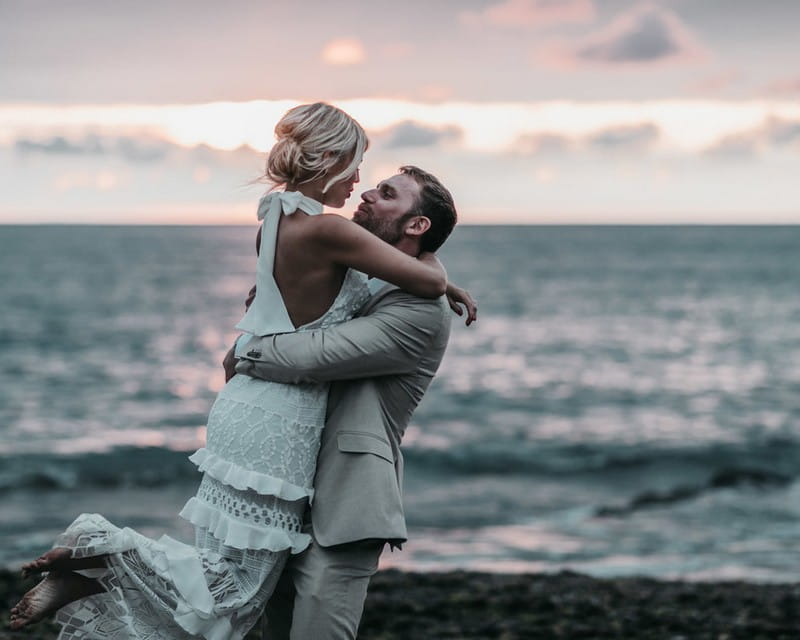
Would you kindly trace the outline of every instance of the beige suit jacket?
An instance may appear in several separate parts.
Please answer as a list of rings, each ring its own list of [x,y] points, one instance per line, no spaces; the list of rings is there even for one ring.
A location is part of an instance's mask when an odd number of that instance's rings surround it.
[[[237,372],[280,382],[332,382],[315,479],[315,495],[311,510],[311,518],[315,540],[324,547],[367,539],[380,539],[398,542],[406,540],[407,536],[402,500],[403,459],[399,446],[412,414],[423,396],[443,357],[450,331],[450,313],[445,299],[429,300],[418,298],[388,285],[367,301],[358,318],[329,329],[251,339],[246,349],[261,356],[237,363]]]

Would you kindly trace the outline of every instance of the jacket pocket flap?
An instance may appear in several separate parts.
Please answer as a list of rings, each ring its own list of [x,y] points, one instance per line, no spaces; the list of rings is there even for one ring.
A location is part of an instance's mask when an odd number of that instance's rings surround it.
[[[348,433],[339,433],[337,439],[339,450],[343,452],[358,453],[370,453],[380,457],[394,464],[394,458],[392,450],[389,443],[370,434]]]

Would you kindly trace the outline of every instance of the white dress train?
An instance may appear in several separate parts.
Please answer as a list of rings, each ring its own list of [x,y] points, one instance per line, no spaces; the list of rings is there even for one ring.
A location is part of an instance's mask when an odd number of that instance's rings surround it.
[[[310,542],[309,536],[301,532],[303,513],[313,494],[313,478],[326,407],[328,385],[284,385],[236,375],[222,388],[209,414],[206,446],[189,457],[204,474],[196,495],[187,502],[180,514],[194,525],[195,545],[179,542],[166,535],[155,541],[127,528],[119,529],[98,514],[81,514],[57,540],[54,547],[67,547],[75,558],[108,555],[108,569],[92,570],[106,591],[71,603],[58,611],[56,619],[62,626],[60,640],[173,640],[178,639],[237,640],[244,637],[257,620],[271,594],[289,553],[300,553]],[[324,328],[350,319],[370,296],[365,277],[356,271],[348,271],[340,291],[331,308],[316,321],[294,329],[272,276],[278,220],[300,209],[311,216],[322,212],[322,205],[295,192],[277,192],[264,197],[259,205],[259,219],[263,219],[261,251],[257,262],[257,296],[238,327],[248,334],[261,335]]]

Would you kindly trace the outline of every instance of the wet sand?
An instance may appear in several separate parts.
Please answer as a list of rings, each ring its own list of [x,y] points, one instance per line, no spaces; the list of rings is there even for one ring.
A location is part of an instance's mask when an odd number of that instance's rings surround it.
[[[602,580],[575,573],[512,575],[459,572],[419,574],[389,570],[378,573],[372,582],[359,635],[359,640],[496,639],[507,640],[592,638],[648,639],[775,640],[800,638],[800,584],[756,584],[744,582],[688,583],[636,578]],[[8,610],[34,582],[0,570],[0,640],[16,638],[55,640],[58,630],[48,621],[18,634],[8,631]],[[247,638],[256,640],[261,635],[255,630]]]

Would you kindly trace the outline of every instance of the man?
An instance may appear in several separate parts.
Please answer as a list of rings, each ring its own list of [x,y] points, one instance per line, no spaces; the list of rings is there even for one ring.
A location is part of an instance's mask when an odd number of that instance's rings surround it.
[[[407,537],[402,502],[402,456],[399,448],[406,426],[440,364],[449,337],[450,317],[444,300],[419,299],[383,282],[370,280],[372,296],[356,319],[333,328],[251,339],[245,347],[249,358],[238,362],[236,372],[279,382],[332,382],[315,479],[315,496],[305,524],[313,542],[305,552],[291,557],[265,613],[264,637],[273,640],[312,640],[355,638],[369,582],[385,544],[400,545]],[[424,251],[436,251],[448,237],[457,219],[452,196],[433,175],[408,165],[397,174],[364,193],[352,220],[413,257]],[[474,304],[467,293],[456,289],[456,294],[468,309],[467,324],[474,320]],[[451,306],[461,315],[461,309],[451,301]]]

